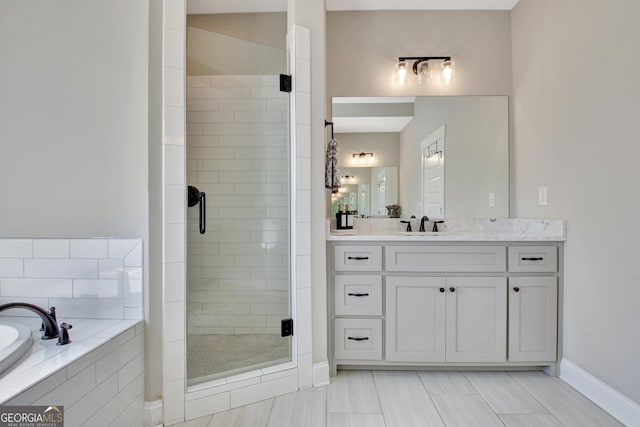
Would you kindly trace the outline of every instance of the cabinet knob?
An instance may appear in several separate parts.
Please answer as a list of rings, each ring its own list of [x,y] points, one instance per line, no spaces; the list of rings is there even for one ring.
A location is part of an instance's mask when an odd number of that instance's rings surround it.
[[[519,292],[520,288],[519,287],[515,287],[512,289],[516,292]]]
[[[449,289],[451,292],[455,292],[455,288],[454,287],[450,287]]]
[[[439,287],[439,291],[442,293],[446,292],[445,291],[445,288],[441,287],[440,289]]]

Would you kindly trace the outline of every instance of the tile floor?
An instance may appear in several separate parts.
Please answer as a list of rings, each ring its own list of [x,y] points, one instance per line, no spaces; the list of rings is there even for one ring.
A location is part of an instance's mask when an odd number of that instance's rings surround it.
[[[415,371],[339,371],[338,376],[331,379],[331,384],[321,388],[305,390],[183,423],[180,427],[370,427],[456,426],[485,427],[543,427],[547,426],[590,427],[622,426],[616,420],[561,380],[548,376],[542,372],[461,372]]]

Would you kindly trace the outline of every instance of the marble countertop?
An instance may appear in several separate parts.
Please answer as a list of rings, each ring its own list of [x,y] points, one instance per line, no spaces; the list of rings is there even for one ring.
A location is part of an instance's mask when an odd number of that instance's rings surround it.
[[[419,241],[438,242],[465,242],[497,242],[501,241],[512,242],[566,241],[566,222],[562,220],[514,219],[447,219],[443,225],[439,225],[440,232],[406,232],[406,224],[402,224],[399,219],[355,218],[353,230],[335,230],[334,221],[327,221],[327,241],[388,241],[411,242]],[[412,230],[419,230],[419,220],[412,220]],[[431,229],[430,225],[425,229]]]
[[[42,324],[39,317],[0,316],[0,322],[23,324],[32,330],[33,342],[31,349],[0,378],[0,404],[5,402],[43,380],[63,368],[69,366],[100,346],[128,329],[139,327],[143,327],[143,321],[139,319],[58,319],[58,323],[66,322],[74,326],[69,331],[71,343],[63,346],[56,346],[57,339],[45,340],[40,339],[42,332],[38,330]]]

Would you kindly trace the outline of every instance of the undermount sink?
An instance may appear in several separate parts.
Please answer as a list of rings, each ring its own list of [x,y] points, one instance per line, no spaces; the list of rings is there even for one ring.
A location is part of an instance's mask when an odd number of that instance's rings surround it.
[[[399,232],[400,235],[407,236],[446,236],[450,233],[444,232],[410,232],[402,231],[404,232]]]

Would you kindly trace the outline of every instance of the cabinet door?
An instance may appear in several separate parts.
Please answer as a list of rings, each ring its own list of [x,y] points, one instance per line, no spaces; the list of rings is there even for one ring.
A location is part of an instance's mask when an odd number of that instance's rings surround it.
[[[506,294],[506,277],[447,277],[446,316],[446,358],[447,362],[506,362],[506,335],[507,317]]]
[[[509,360],[521,362],[543,362],[556,360],[557,324],[557,277],[510,277],[509,282]]]
[[[443,362],[445,354],[445,321],[446,279],[442,277],[386,277],[386,360],[391,361],[414,362]]]

